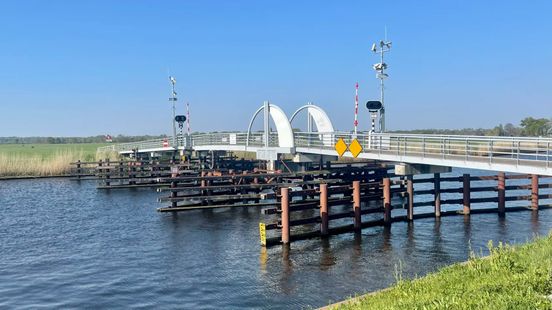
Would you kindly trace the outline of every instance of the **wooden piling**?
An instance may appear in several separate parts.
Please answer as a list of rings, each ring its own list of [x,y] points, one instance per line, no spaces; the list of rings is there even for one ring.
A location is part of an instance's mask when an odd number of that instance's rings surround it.
[[[110,160],[108,157],[106,160],[106,173],[105,179],[106,177],[105,186],[110,186],[110,180],[109,182],[111,172],[110,161]]]
[[[289,188],[283,187],[281,190],[281,242],[284,244],[289,244],[290,240],[290,227],[289,223],[290,219],[289,206]]]
[[[441,199],[440,178],[440,173],[435,173],[434,176],[434,209],[435,217],[440,217],[441,215]]]
[[[355,232],[360,232],[361,230],[361,211],[360,202],[361,204],[360,195],[361,197],[360,188],[360,181],[353,181],[353,202],[354,224],[354,228]]]
[[[321,216],[320,232],[322,236],[326,236],[328,235],[329,223],[328,202],[328,185],[326,184],[320,184],[320,218]]]
[[[471,197],[470,188],[470,175],[468,174],[463,174],[462,181],[463,179],[463,212],[465,215],[469,215],[471,206],[470,205],[470,195]]]
[[[539,207],[539,176],[535,174],[531,174],[531,207],[533,211],[538,211]]]
[[[407,188],[408,200],[407,213],[407,217],[408,221],[413,221],[414,211],[414,189],[413,176],[408,174],[407,179]]]
[[[383,179],[383,186],[384,208],[384,225],[388,227],[391,223],[391,185],[390,178],[387,177]]]
[[[80,179],[81,177],[81,160],[77,160],[76,165],[77,179]]]
[[[498,184],[497,188],[498,194],[498,213],[501,217],[505,215],[505,201],[506,203],[505,194],[505,183],[506,185],[505,178],[505,173],[503,172],[499,172],[497,178],[498,176]]]
[[[177,202],[176,200],[172,200],[171,203],[171,207],[173,208],[177,207]],[[175,188],[177,187],[177,183],[176,181],[172,181],[170,186],[171,188]],[[177,196],[177,192],[175,191],[171,191],[171,198],[176,198]]]

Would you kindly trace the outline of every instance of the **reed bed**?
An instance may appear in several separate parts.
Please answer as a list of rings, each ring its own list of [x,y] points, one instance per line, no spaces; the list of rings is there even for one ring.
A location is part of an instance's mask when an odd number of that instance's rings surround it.
[[[5,153],[0,153],[0,177],[43,176],[57,176],[70,174],[71,170],[71,163],[78,161],[76,160],[87,161],[92,161],[100,158],[104,159],[106,158],[115,159],[117,154],[99,154],[101,153],[92,154],[81,149],[62,149],[47,155],[41,154]]]

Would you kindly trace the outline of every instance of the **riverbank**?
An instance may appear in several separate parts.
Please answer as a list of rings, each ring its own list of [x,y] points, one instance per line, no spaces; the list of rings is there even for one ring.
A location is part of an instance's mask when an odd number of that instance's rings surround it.
[[[453,265],[419,279],[407,280],[398,279],[398,284],[382,291],[357,297],[328,307],[330,309],[477,309],[481,308],[492,309],[552,309],[552,242],[552,233],[545,237],[536,239],[527,244],[515,247],[502,244],[495,246],[489,242],[490,255],[486,257],[477,257],[473,254],[467,262]]]

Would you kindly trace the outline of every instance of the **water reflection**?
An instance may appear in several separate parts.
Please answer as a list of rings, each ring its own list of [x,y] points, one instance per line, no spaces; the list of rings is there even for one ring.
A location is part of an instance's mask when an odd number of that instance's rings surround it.
[[[333,252],[332,251],[330,242],[328,238],[323,238],[320,243],[321,251],[320,260],[319,262],[320,270],[326,271],[336,264],[336,258]]]

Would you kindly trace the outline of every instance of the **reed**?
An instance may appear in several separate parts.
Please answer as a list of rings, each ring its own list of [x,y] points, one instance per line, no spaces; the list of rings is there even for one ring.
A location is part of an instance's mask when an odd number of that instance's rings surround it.
[[[51,156],[46,157],[39,155],[3,154],[0,153],[0,176],[4,177],[21,176],[52,176],[69,174],[71,167],[70,163],[80,160],[84,160],[87,156],[83,150],[74,150],[68,149],[54,152]]]

